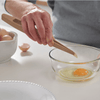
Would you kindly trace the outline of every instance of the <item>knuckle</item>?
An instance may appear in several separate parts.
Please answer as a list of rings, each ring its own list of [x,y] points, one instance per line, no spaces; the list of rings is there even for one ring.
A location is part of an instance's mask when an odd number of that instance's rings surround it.
[[[35,11],[33,14],[34,16],[38,16],[40,12],[39,11]]]
[[[26,17],[25,15],[21,17],[21,21],[23,21],[27,18]]]
[[[31,17],[32,13],[30,13],[26,16],[28,17]]]
[[[53,30],[49,27],[46,27],[45,29],[45,33],[51,33],[52,31]]]
[[[31,33],[33,33],[34,29],[32,28],[30,28],[29,31]]]
[[[45,11],[43,12],[42,13],[43,17],[49,17],[49,13]]]
[[[41,31],[43,30],[43,27],[42,26],[38,26],[38,30]]]
[[[29,14],[31,13],[27,14],[26,19],[27,17],[27,19],[31,17],[31,14]]]

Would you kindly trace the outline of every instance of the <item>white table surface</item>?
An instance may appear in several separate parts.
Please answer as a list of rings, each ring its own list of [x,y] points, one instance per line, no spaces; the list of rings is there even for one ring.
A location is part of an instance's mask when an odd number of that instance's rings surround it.
[[[6,62],[7,63],[0,64],[0,81],[5,80],[16,80],[32,82],[37,84],[41,85],[47,89],[52,92],[57,100],[96,100],[100,100],[100,72],[97,73],[96,77],[89,81],[85,82],[67,82],[60,79],[56,76],[51,67],[51,62],[49,56],[49,52],[52,48],[48,46],[46,46],[40,45],[35,42],[31,40],[23,33],[11,27],[7,27],[7,26],[0,25],[0,27],[2,27],[8,30],[11,30],[17,32],[18,36],[18,44],[17,49],[15,53],[12,57],[10,61]],[[18,46],[22,44],[22,43],[26,43],[30,44],[31,47],[28,52],[24,53],[22,53]]]
[[[0,81],[7,80],[15,80],[32,82],[37,84],[41,85],[53,93],[56,99],[57,100],[100,100],[100,70],[97,74],[92,80],[84,82],[77,82],[71,83],[73,82],[67,82],[62,80],[55,76],[55,74],[52,69],[51,66],[51,62],[49,56],[49,52],[52,48],[48,46],[46,46],[40,45],[35,42],[34,42],[28,38],[25,34],[15,29],[8,25],[4,22],[1,19],[0,22],[0,27],[2,27],[8,30],[11,30],[17,32],[18,36],[18,44],[17,49],[15,53],[12,57],[10,61],[6,62],[7,63],[0,64]],[[18,46],[22,44],[23,43],[29,43],[31,47],[27,53],[22,53]],[[0,6],[0,16],[2,13],[6,13],[4,9]]]

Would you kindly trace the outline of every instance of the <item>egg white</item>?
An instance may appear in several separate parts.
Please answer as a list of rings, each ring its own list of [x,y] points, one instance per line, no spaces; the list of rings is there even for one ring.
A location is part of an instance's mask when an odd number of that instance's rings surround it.
[[[80,79],[81,80],[89,77],[94,73],[89,69],[85,69],[88,71],[87,75],[82,76],[74,75],[73,72],[79,68],[75,67],[73,68],[64,68],[59,70],[58,73],[61,78],[66,79],[74,80],[77,79],[75,80]]]

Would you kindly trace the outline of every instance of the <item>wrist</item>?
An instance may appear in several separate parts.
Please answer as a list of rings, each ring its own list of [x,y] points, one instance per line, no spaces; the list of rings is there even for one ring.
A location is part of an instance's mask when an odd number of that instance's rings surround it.
[[[22,12],[22,16],[27,14],[32,10],[40,8],[38,7],[34,4],[30,4],[30,5],[26,7],[24,11]]]

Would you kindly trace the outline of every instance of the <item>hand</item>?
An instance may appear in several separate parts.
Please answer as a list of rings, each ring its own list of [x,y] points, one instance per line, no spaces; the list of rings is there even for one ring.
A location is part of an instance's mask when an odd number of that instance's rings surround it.
[[[21,19],[22,26],[23,30],[26,34],[27,36],[33,40],[38,42],[40,44],[44,44],[44,45],[48,44],[49,46],[53,46],[53,41],[52,28],[53,26],[49,13],[39,8],[35,7],[35,8],[31,10],[27,13],[22,16]],[[34,28],[37,27],[37,30]]]

